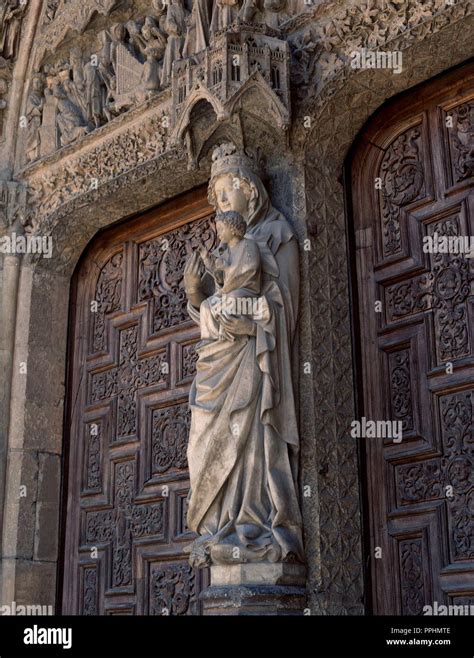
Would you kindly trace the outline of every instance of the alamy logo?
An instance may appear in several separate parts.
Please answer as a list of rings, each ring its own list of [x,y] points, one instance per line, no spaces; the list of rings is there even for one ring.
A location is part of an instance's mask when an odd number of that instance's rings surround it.
[[[474,605],[470,604],[448,605],[439,605],[437,601],[434,601],[433,605],[425,605],[423,608],[423,615],[430,616],[467,616],[474,615]]]
[[[41,254],[45,258],[51,258],[53,247],[51,236],[38,236],[17,234],[13,232],[12,234],[4,236],[0,238],[0,253],[13,255],[20,254]]]
[[[224,315],[233,316],[249,316],[256,320],[260,320],[264,319],[264,313],[265,307],[263,298],[259,297],[235,297],[231,295],[223,294],[220,300],[213,308]]]
[[[402,421],[393,421],[389,420],[385,421],[375,421],[362,417],[360,421],[356,420],[352,421],[351,426],[351,436],[355,438],[371,438],[392,439],[394,443],[400,443],[402,440],[403,426]]]
[[[351,67],[355,69],[392,69],[395,74],[399,74],[402,72],[403,54],[401,51],[374,51],[363,48],[360,50],[350,52]]]
[[[72,628],[45,628],[35,625],[31,628],[26,628],[24,632],[24,644],[29,645],[62,645],[63,649],[71,649],[72,645]]]
[[[9,605],[0,606],[0,616],[51,616],[54,614],[52,605],[19,605],[14,601]]]
[[[440,235],[435,231],[432,236],[423,236],[423,252],[433,254],[463,254],[469,258],[474,258],[474,236],[450,236]]]

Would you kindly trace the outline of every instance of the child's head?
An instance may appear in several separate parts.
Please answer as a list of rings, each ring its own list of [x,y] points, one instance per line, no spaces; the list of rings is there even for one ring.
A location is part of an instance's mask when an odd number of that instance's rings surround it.
[[[222,242],[226,242],[233,236],[238,238],[239,240],[243,238],[247,229],[247,225],[244,219],[240,213],[236,211],[227,211],[216,214],[216,227],[218,235]]]

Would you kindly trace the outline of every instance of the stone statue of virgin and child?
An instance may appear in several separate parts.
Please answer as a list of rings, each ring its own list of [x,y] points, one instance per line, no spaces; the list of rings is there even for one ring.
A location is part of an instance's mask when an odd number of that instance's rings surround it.
[[[192,566],[264,562],[268,563],[303,562],[302,522],[298,499],[297,476],[299,441],[294,389],[295,377],[294,344],[299,302],[299,256],[297,242],[288,221],[273,206],[252,160],[228,142],[214,149],[208,199],[216,210],[216,229],[221,244],[209,255],[204,248],[193,253],[186,265],[184,279],[190,317],[200,326],[201,340],[197,347],[197,371],[190,393],[191,422],[188,451],[191,487],[188,499],[187,524],[199,536],[188,549]]]

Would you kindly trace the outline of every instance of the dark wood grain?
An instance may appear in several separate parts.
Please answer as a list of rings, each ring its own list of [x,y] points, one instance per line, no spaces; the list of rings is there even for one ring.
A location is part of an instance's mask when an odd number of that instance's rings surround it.
[[[474,457],[473,453],[474,373],[473,260],[453,254],[431,254],[423,252],[423,237],[434,234],[474,236],[474,184],[473,171],[474,67],[470,65],[430,82],[387,105],[367,125],[354,152],[351,167],[355,254],[357,266],[357,310],[361,355],[359,373],[362,395],[359,413],[368,419],[401,421],[404,430],[401,444],[382,438],[368,438],[362,441],[366,471],[372,600],[375,614],[421,614],[425,605],[454,603],[460,597],[474,604]],[[377,301],[381,301],[381,313],[376,312]],[[381,549],[381,558],[376,557],[377,546]]]
[[[189,424],[188,395],[194,372],[198,329],[187,317],[182,275],[186,258],[202,241],[212,247],[215,242],[213,219],[202,188],[136,218],[132,218],[100,233],[87,249],[74,276],[72,289],[67,428],[68,467],[64,485],[67,509],[63,523],[64,546],[62,590],[62,613],[84,615],[201,614],[198,594],[207,581],[207,572],[193,572],[182,549],[194,539],[186,527],[186,498],[189,486],[186,453]]]

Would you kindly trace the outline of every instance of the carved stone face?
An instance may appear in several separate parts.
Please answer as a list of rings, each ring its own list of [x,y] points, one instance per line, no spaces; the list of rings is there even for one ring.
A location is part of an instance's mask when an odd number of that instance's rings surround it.
[[[216,229],[219,240],[224,243],[228,243],[231,242],[234,236],[232,230],[230,226],[223,222],[218,220],[216,223]]]
[[[42,79],[38,77],[34,77],[32,83],[32,87],[33,91],[37,92],[41,92],[43,89],[43,83]]]
[[[229,173],[218,177],[214,184],[214,191],[217,205],[217,209],[221,212],[231,211],[230,210],[238,212],[245,218],[248,216],[249,202],[251,195],[251,189],[247,182],[236,177]]]

